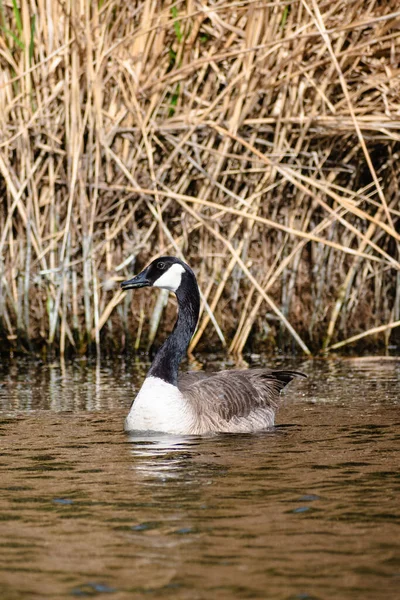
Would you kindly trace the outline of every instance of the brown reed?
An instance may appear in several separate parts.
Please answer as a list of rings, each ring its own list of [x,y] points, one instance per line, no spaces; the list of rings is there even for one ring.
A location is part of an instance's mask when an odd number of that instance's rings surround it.
[[[61,353],[84,352],[89,348],[145,349],[171,326],[175,299],[144,292],[133,297],[120,291],[118,283],[155,256],[169,253],[184,257],[197,272],[202,295],[201,319],[189,350],[225,347],[237,355],[246,350],[300,349],[305,353],[334,350],[353,342],[390,345],[400,325],[399,145],[400,135],[400,11],[396,0],[331,2],[316,0],[148,0],[120,4],[114,0],[53,2],[0,0],[0,336],[4,347],[26,350],[52,347]]]

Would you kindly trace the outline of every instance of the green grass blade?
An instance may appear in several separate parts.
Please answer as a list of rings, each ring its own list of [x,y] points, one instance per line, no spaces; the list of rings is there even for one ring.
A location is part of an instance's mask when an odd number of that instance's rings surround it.
[[[4,1],[0,0],[0,26],[3,27],[4,27],[6,22],[5,20],[5,16],[3,2]]]
[[[175,108],[177,105],[179,97],[180,91],[180,84],[178,83],[175,89],[175,91],[171,98],[168,116],[171,117],[173,116],[175,112]]]
[[[22,21],[20,11],[18,6],[16,0],[12,0],[13,10],[14,15],[18,32],[20,40],[22,37],[23,29],[22,25]]]
[[[289,13],[289,7],[288,5],[284,8],[281,20],[281,27],[283,30],[286,24]]]
[[[24,50],[25,46],[23,42],[11,31],[7,28],[2,26],[0,26],[0,29],[4,31],[6,34],[7,35],[11,37],[14,41],[21,49],[22,50]]]
[[[174,19],[174,24],[173,24],[176,37],[179,43],[181,43],[183,39],[183,35],[181,31],[180,23],[178,19],[178,11],[176,6],[172,6],[174,7],[171,7],[171,12],[172,16]]]
[[[31,21],[30,43],[29,46],[29,64],[31,65],[32,63],[34,51],[34,39],[36,23],[36,15],[33,15]]]

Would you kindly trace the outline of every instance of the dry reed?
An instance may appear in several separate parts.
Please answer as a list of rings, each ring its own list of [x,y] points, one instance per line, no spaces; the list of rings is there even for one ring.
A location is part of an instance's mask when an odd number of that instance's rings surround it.
[[[400,129],[400,14],[397,1],[247,0],[232,1],[164,0],[118,3],[114,0],[86,1],[0,0],[0,337],[9,348],[56,348],[61,353],[97,348],[148,348],[161,326],[169,330],[175,300],[143,293],[132,298],[119,290],[119,282],[156,255],[170,253],[184,257],[197,271],[202,294],[202,317],[190,348],[225,347],[237,355],[248,349],[299,348],[306,353],[335,349],[357,340],[388,345],[400,319],[399,151]]]

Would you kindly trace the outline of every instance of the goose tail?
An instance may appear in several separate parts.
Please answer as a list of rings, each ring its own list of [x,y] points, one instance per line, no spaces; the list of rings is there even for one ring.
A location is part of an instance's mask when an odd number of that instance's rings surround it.
[[[273,370],[272,375],[281,382],[283,383],[283,386],[285,386],[291,382],[294,378],[299,377],[308,378],[306,377],[308,376],[301,372],[288,370]]]

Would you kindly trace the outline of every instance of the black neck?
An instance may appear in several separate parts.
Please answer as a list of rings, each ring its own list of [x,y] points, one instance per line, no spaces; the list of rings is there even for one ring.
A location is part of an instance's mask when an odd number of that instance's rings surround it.
[[[194,275],[186,271],[181,284],[176,293],[178,304],[178,317],[171,335],[167,339],[158,351],[150,368],[147,375],[160,378],[168,383],[177,386],[179,365],[186,354],[188,346],[196,328],[199,315],[200,301],[199,290]]]

